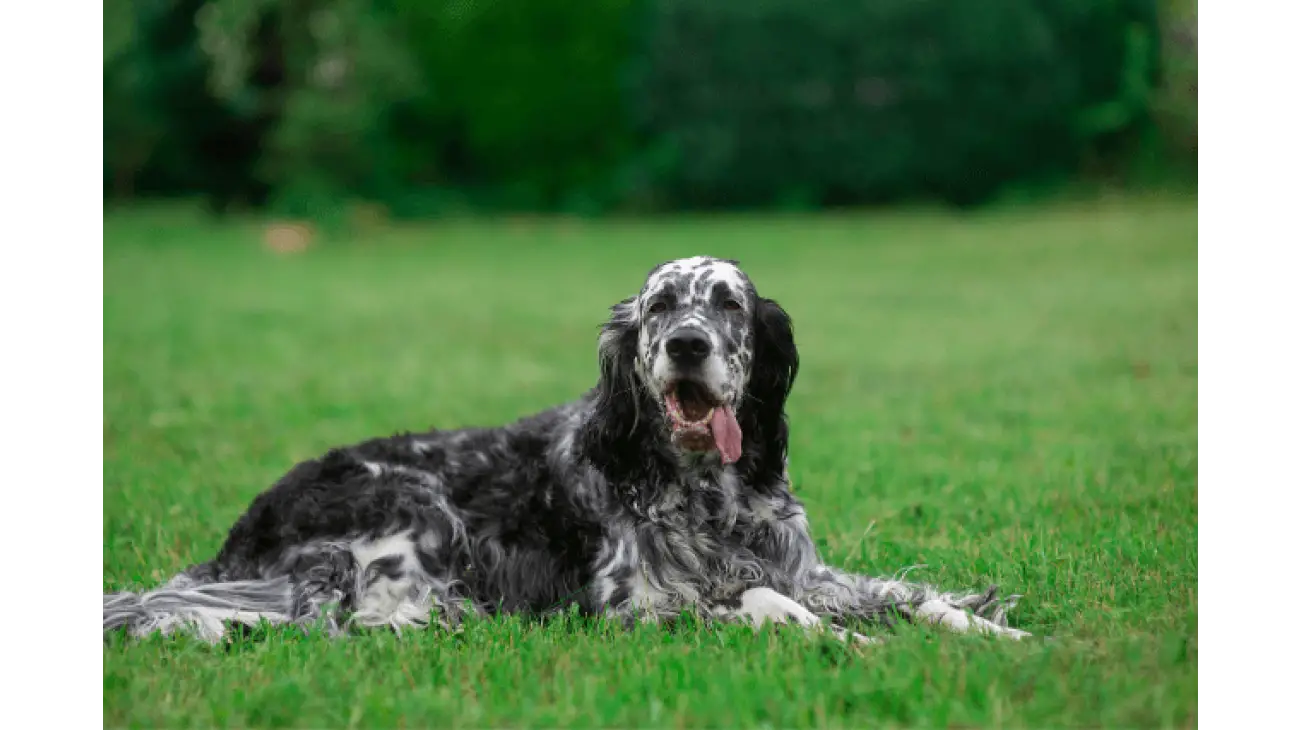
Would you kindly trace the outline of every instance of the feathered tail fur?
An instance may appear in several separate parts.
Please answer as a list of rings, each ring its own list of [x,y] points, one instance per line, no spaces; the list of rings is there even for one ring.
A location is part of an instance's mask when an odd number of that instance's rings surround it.
[[[203,640],[216,641],[225,635],[228,623],[255,626],[264,620],[274,623],[289,623],[293,612],[291,585],[287,577],[258,580],[200,583],[183,574],[160,588],[141,593],[123,592],[105,594],[103,605],[103,627],[106,634],[124,627],[131,636],[142,637],[157,631],[165,635],[187,629]]]

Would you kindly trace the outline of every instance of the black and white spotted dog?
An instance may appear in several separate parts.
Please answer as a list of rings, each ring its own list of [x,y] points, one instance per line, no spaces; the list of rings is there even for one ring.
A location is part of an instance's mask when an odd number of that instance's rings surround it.
[[[892,617],[1017,638],[1028,634],[1006,626],[1006,613],[1016,599],[996,597],[996,586],[982,593],[953,594],[922,584],[851,574],[821,562],[801,503],[792,495],[787,468],[788,428],[784,408],[799,366],[790,318],[775,301],[763,298],[734,262],[698,256],[666,263],[652,270],[638,294],[615,305],[599,337],[599,382],[584,397],[507,425],[398,435],[339,448],[296,466],[250,504],[213,560],[189,568],[155,591],[104,595],[104,628],[137,635],[188,629],[211,641],[221,638],[231,623],[297,623],[343,632],[350,625],[404,627],[454,623],[468,612],[485,616],[507,611],[541,614],[577,604],[583,611],[654,621],[691,609],[709,620],[793,623],[867,641],[843,628],[850,619],[878,621]]]

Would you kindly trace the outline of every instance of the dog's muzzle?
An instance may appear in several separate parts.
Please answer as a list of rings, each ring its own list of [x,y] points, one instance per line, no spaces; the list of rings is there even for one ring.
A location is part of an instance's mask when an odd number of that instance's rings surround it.
[[[733,463],[739,459],[742,451],[742,433],[732,407],[723,402],[704,385],[692,379],[680,379],[669,384],[664,396],[664,402],[673,441],[680,449],[696,452],[706,452],[716,448],[721,455],[723,463]]]

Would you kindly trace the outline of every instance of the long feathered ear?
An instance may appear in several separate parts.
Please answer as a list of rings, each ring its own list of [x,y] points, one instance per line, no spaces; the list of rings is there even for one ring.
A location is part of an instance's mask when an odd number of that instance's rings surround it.
[[[794,340],[792,320],[785,310],[775,301],[770,299],[760,299],[756,310],[755,349],[755,363],[751,378],[752,388],[759,399],[783,412],[785,403],[793,387],[799,368],[799,356]]]
[[[635,370],[635,362],[638,332],[635,296],[613,305],[609,319],[601,328],[598,347],[599,379],[594,391],[595,405],[591,419],[584,427],[583,439],[590,455],[607,455],[614,452],[613,446],[620,440],[632,438],[640,422],[641,416],[642,387]]]
[[[748,393],[762,448],[756,465],[760,470],[780,476],[783,472],[788,443],[788,427],[785,411],[786,402],[793,387],[799,368],[799,355],[795,344],[791,317],[772,299],[759,299],[755,314],[755,341],[754,364],[750,377]]]

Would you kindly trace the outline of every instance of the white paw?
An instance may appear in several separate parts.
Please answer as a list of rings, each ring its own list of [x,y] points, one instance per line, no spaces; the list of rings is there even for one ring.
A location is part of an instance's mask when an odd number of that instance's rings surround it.
[[[821,631],[828,630],[841,640],[862,645],[871,645],[881,643],[878,639],[852,632],[837,626],[824,624],[813,612],[793,600],[774,590],[767,588],[754,588],[746,591],[741,597],[741,606],[734,611],[734,615],[747,620],[757,627],[767,622],[778,624],[795,624],[813,631]]]
[[[974,632],[995,635],[1015,640],[1031,636],[1028,632],[1008,627],[1000,626],[979,616],[967,613],[965,610],[954,607],[941,600],[931,600],[922,604],[916,611],[916,618],[921,621],[940,626],[955,633],[969,633]]]
[[[768,621],[775,623],[793,623],[804,626],[816,626],[820,624],[818,617],[810,611],[793,600],[769,588],[761,587],[747,590],[740,596],[741,606],[736,610],[736,614],[759,626]]]
[[[851,642],[862,645],[875,645],[883,642],[879,639],[870,637],[835,626],[831,626],[831,630],[840,641]]]

